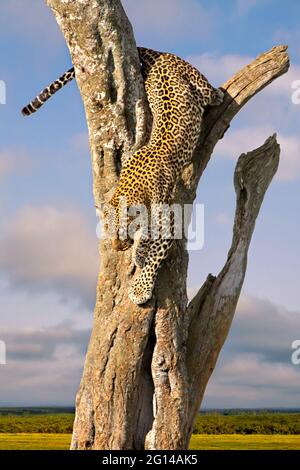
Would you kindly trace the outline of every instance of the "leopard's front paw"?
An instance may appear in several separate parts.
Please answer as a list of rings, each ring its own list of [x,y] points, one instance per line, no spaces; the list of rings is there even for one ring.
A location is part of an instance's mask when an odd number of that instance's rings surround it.
[[[136,236],[135,234],[135,239],[133,247],[132,256],[133,261],[135,265],[136,266],[143,269],[149,248],[149,241],[147,240],[141,239],[139,232],[137,232]]]
[[[134,282],[128,293],[130,299],[133,303],[137,305],[141,305],[145,303],[149,300],[150,300],[152,296],[153,286],[147,286],[142,284],[139,276]]]
[[[210,104],[213,106],[217,106],[221,104],[223,102],[225,94],[224,93],[220,88],[216,89],[215,90],[215,96],[212,103]]]
[[[135,266],[139,268],[143,268],[145,261],[145,256],[137,251],[134,254],[133,258],[133,262]]]

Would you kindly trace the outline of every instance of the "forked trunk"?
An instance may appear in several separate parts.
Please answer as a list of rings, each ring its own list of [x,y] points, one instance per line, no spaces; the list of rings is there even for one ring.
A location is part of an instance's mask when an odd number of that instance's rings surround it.
[[[240,157],[235,172],[235,188],[237,195],[237,204],[232,245],[225,266],[217,277],[209,276],[193,300],[187,305],[186,288],[188,257],[184,240],[177,240],[169,257],[160,272],[153,298],[146,306],[138,307],[129,302],[127,293],[132,280],[128,275],[130,252],[113,252],[108,241],[100,241],[101,266],[99,275],[93,328],[80,387],[77,397],[72,449],[183,449],[187,448],[195,419],[207,384],[229,330],[245,275],[248,249],[258,213],[266,191],[277,169],[279,157],[279,148],[274,135],[260,148]],[[77,81],[85,107],[91,149],[95,206],[108,201],[118,181],[122,156],[140,147],[147,139],[151,122],[141,76],[138,57],[132,29],[119,0],[48,0],[68,44],[76,72]],[[217,143],[223,136],[234,116],[251,97],[288,70],[289,62],[285,46],[279,46],[260,56],[224,84],[225,98],[221,106],[206,113],[198,147],[190,165],[184,170],[177,189],[176,200],[183,204],[193,203],[199,181]]]

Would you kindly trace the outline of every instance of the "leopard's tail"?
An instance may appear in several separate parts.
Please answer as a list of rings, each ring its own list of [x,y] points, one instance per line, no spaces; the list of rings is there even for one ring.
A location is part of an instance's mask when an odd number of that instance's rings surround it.
[[[75,78],[75,72],[74,68],[71,68],[60,77],[52,83],[46,88],[26,106],[22,109],[22,113],[24,116],[28,116],[32,114],[38,110],[48,99],[64,86],[68,83]]]

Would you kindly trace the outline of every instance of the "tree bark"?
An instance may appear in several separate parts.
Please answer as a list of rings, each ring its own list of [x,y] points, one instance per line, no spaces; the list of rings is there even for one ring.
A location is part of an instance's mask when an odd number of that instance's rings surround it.
[[[273,135],[261,148],[240,157],[235,172],[235,189],[238,196],[232,245],[223,269],[217,277],[210,276],[188,306],[186,290],[188,259],[185,240],[177,240],[160,272],[153,297],[145,306],[137,307],[129,301],[127,293],[132,280],[127,274],[131,259],[131,252],[113,252],[109,243],[103,239],[100,243],[101,266],[98,280],[93,328],[78,396],[71,449],[187,449],[193,426],[206,386],[230,327],[246,271],[247,253],[257,216],[266,191],[278,166],[279,147]],[[128,154],[145,143],[149,135],[151,121],[141,77],[139,63],[132,29],[119,0],[47,0],[65,36],[76,71],[76,77],[85,108],[91,148],[95,205],[99,206],[109,200],[116,185],[122,163]],[[182,204],[194,201],[199,180],[219,139],[223,137],[233,117],[251,97],[288,70],[289,62],[285,46],[278,46],[263,54],[221,86],[226,95],[222,105],[206,112],[197,150],[190,165],[184,169],[176,193],[176,200]]]

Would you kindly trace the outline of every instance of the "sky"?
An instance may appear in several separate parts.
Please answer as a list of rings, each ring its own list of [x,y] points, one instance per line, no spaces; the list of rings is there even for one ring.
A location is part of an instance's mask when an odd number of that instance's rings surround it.
[[[43,0],[9,0],[0,2],[0,80],[6,84],[6,104],[0,104],[0,338],[6,345],[6,365],[0,365],[0,406],[16,405],[73,405],[81,374],[91,326],[98,264],[96,229],[97,220],[93,203],[90,159],[83,105],[75,82],[56,95],[44,108],[30,118],[21,117],[20,109],[43,88],[72,65],[62,34]],[[209,272],[217,274],[224,264],[231,240],[235,198],[232,181],[235,164],[240,154],[260,146],[268,136],[276,132],[281,146],[280,168],[267,194],[258,220],[249,253],[248,271],[232,328],[207,389],[203,406],[220,408],[241,407],[300,407],[300,366],[291,364],[292,343],[300,337],[299,259],[300,203],[300,106],[292,102],[293,82],[300,79],[300,3],[292,0],[153,0],[124,0],[123,5],[133,26],[138,45],[175,53],[195,65],[217,87],[229,77],[259,54],[278,44],[288,44],[291,61],[290,71],[250,101],[232,123],[231,127],[217,147],[198,188],[197,202],[205,204],[205,239],[203,250],[191,251],[188,286],[190,295],[199,288]]]

